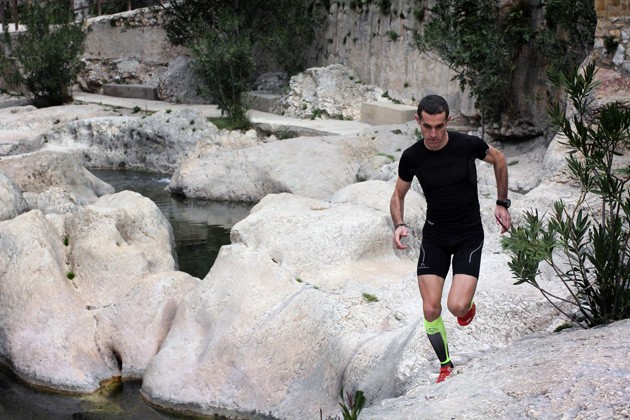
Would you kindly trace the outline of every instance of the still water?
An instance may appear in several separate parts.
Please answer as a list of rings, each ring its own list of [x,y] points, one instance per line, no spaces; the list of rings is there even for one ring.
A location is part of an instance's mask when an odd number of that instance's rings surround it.
[[[174,231],[176,250],[180,270],[202,279],[205,277],[215,260],[221,246],[229,243],[229,236],[230,230],[233,225],[247,216],[252,206],[247,204],[220,202],[212,202],[203,200],[185,199],[172,197],[165,189],[170,179],[164,175],[150,173],[130,171],[115,171],[91,170],[93,174],[114,187],[116,191],[129,190],[138,192],[154,201],[169,221]]]
[[[179,269],[201,279],[205,277],[214,262],[221,246],[229,243],[229,233],[232,226],[250,213],[251,205],[173,198],[165,189],[169,181],[165,175],[131,171],[107,171],[91,170],[96,176],[112,185],[116,191],[129,190],[135,191],[153,200],[170,222],[174,232],[176,251],[178,257]],[[96,395],[86,396],[69,396],[37,391],[18,380],[10,371],[0,367],[0,420],[45,419],[172,419],[193,417],[177,416],[156,411],[142,400],[139,391],[141,387],[141,381],[126,381]]]

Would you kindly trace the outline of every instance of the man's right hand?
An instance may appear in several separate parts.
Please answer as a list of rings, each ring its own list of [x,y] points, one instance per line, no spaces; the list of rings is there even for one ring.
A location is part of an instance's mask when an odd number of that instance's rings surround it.
[[[403,244],[401,240],[406,237],[408,236],[408,228],[405,226],[399,226],[399,227],[395,229],[393,239],[395,248],[402,250],[407,248],[407,245]]]

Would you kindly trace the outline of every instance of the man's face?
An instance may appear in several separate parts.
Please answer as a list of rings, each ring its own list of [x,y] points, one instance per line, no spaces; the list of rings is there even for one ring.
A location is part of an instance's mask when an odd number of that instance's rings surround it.
[[[416,115],[416,120],[420,127],[421,132],[423,136],[425,145],[429,150],[438,150],[445,146],[448,139],[446,129],[451,116],[447,118],[445,112],[433,115],[431,115],[423,111],[420,116]]]

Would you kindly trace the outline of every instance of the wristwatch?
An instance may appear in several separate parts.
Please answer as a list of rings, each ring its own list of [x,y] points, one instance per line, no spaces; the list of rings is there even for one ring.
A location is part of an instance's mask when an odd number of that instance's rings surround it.
[[[497,199],[495,204],[506,208],[507,209],[510,207],[511,203],[512,202],[508,199]]]

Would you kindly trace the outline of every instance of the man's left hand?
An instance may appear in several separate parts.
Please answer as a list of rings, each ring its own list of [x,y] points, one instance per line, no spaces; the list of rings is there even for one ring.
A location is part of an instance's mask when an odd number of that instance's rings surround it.
[[[508,209],[502,206],[497,205],[495,211],[495,217],[497,224],[501,225],[501,234],[505,233],[510,229],[511,225],[511,216]]]

